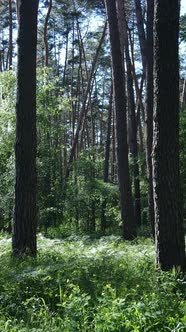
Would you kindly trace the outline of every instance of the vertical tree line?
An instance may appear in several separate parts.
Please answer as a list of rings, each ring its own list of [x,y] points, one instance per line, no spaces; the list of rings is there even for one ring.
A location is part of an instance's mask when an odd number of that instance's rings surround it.
[[[143,76],[146,80],[146,111],[147,133],[147,147],[146,152],[148,187],[149,217],[152,227],[152,231],[155,235],[156,251],[156,263],[164,270],[169,270],[175,267],[185,270],[185,251],[183,221],[180,192],[179,161],[179,69],[178,46],[179,22],[179,1],[175,2],[147,1],[147,38],[145,35],[143,27],[142,13],[140,1],[135,1],[137,22],[143,69]],[[116,1],[105,1],[109,25],[114,91],[114,100],[116,111],[118,156],[118,175],[120,188],[122,217],[124,228],[124,238],[130,239],[135,233],[128,237],[128,231],[136,222],[129,209],[133,210],[130,180],[128,164],[128,158],[126,114],[126,105],[124,79],[125,75],[122,61],[123,47],[125,50],[128,79],[128,97],[131,113],[134,108],[133,103],[131,68],[130,56],[127,39],[127,29],[125,29],[125,44],[123,44],[121,28],[121,15],[122,7],[118,0],[118,16],[116,10]],[[137,146],[133,152],[137,158]],[[133,124],[133,136],[136,131]],[[154,60],[154,76],[153,73],[153,58]],[[153,30],[154,32],[154,46],[153,43]],[[154,121],[154,134],[153,131],[153,119]],[[135,112],[132,118],[135,119]]]

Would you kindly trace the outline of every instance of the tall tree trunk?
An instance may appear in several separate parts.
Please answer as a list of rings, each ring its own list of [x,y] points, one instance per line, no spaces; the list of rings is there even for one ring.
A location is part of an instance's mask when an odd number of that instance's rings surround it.
[[[12,0],[9,0],[9,49],[8,53],[9,61],[9,70],[13,69],[12,68],[12,61],[13,53],[12,55],[13,51],[13,25],[12,8]]]
[[[122,57],[123,68],[124,66],[124,52],[125,34],[125,15],[124,0],[116,0],[117,17],[118,21],[119,36],[120,40],[120,45]]]
[[[154,31],[154,125],[153,148],[153,180],[154,194],[155,216],[155,232],[156,254],[156,263],[163,270],[171,270],[173,267],[184,270],[185,268],[185,249],[183,223],[181,204],[179,178],[179,70],[178,47],[179,21],[179,0],[155,0]]]
[[[16,169],[15,200],[15,212],[13,230],[13,236],[12,247],[13,255],[18,256],[25,254],[36,256],[36,230],[37,224],[36,201],[36,55],[37,33],[37,23],[38,1],[35,0],[29,1],[20,0],[18,5],[19,15],[18,44],[18,58],[17,81],[17,93],[16,116],[16,142],[15,147]]]
[[[135,67],[134,50],[134,42],[132,39],[131,33],[129,29],[129,36],[131,59],[131,65],[132,73],[135,89],[137,100],[136,104],[137,103],[138,103],[140,107],[139,110],[140,111],[143,122],[145,121],[145,113],[142,96],[144,80],[144,77],[142,76],[140,84],[140,86],[139,86],[137,77]]]
[[[152,171],[152,158],[151,153],[152,155],[153,132],[153,28],[154,6],[154,0],[147,0],[147,60],[146,83],[146,137],[147,141],[146,146],[146,157],[147,169],[148,191],[148,199],[149,223],[150,221],[153,236],[154,238],[154,205],[153,194]]]
[[[5,47],[3,44],[1,52],[2,56],[2,66],[4,72],[6,69],[6,64],[5,57],[6,59],[5,54]],[[2,31],[2,37],[1,37],[3,41],[5,39],[4,32],[4,28]]]
[[[105,150],[104,169],[104,177],[103,179],[106,184],[108,182],[109,174],[109,164],[110,152],[111,134],[111,119],[112,115],[113,99],[113,85],[111,82],[111,87],[109,105],[108,122],[107,130],[107,134]],[[106,199],[104,199],[104,200],[101,207],[101,231],[104,235],[106,228]]]
[[[123,238],[129,240],[133,239],[136,235],[136,227],[135,223],[133,206],[132,195],[129,171],[128,154],[127,136],[126,113],[126,99],[125,92],[124,73],[124,69],[122,61],[122,55],[120,43],[119,32],[116,8],[116,4],[115,1],[105,0],[107,14],[109,26],[110,38],[111,52],[112,64],[113,80],[114,94],[114,98],[116,113],[117,142],[118,174],[120,190],[121,214],[122,221],[123,225]]]
[[[46,208],[50,208],[51,204],[51,190],[52,184],[51,163],[51,149],[52,151],[51,142],[51,115],[49,109],[50,99],[49,90],[47,89],[45,93],[45,110],[48,114],[48,121],[46,137],[46,144],[48,152],[48,161],[49,159],[45,180],[45,194],[47,198],[46,203]],[[44,37],[44,66],[47,67],[49,66],[49,59],[48,38],[48,24],[52,7],[52,0],[49,0],[49,3],[47,12],[44,24],[44,34],[43,39]],[[47,84],[49,84],[49,78],[47,75]]]
[[[143,71],[143,75],[145,76],[146,66],[146,39],[144,25],[143,13],[142,12],[141,1],[139,0],[134,0],[135,4],[136,11],[137,25],[139,40],[140,47],[142,60]]]
[[[66,32],[66,36],[65,51],[65,60],[63,74],[62,85],[64,89],[65,87],[66,81],[67,71],[68,59],[68,55],[69,39],[69,29],[67,28]]]
[[[128,97],[129,111],[129,115],[131,126],[131,136],[130,145],[133,162],[133,166],[134,200],[134,211],[135,219],[137,226],[141,226],[141,207],[140,186],[139,170],[138,159],[138,153],[137,132],[137,121],[135,111],[134,91],[133,82],[132,71],[132,67],[129,50],[129,45],[127,31],[127,23],[125,23],[125,56],[126,60],[127,76],[127,85]]]
[[[3,70],[2,63],[2,51],[0,49],[0,72],[4,71]]]
[[[72,59],[71,76],[71,104],[72,112],[71,118],[72,136],[72,140],[71,144],[72,144],[74,139],[75,125],[75,120],[76,120],[75,116],[76,114],[75,109],[74,92],[74,67],[75,69],[74,63],[75,47],[74,48],[75,32],[74,15],[72,18],[72,47]]]
[[[45,66],[48,67],[49,62],[49,58],[48,41],[48,34],[47,36],[48,28],[48,23],[50,16],[50,15],[52,8],[52,0],[49,0],[49,4],[48,9],[45,20],[44,27],[44,39],[45,55]]]
[[[116,165],[116,130],[115,112],[115,107],[113,103],[111,118],[111,129],[112,133],[111,138],[112,139],[111,142],[111,181],[114,183],[116,183],[117,176]]]
[[[186,104],[186,79],[184,79],[182,90],[181,99],[181,110],[182,112]]]

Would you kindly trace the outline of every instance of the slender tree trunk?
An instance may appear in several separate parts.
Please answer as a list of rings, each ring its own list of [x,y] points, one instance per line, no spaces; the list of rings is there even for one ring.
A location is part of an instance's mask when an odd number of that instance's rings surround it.
[[[4,71],[3,70],[2,63],[2,51],[0,49],[0,72]]]
[[[180,192],[179,177],[179,70],[178,47],[179,21],[179,0],[155,0],[154,31],[154,125],[153,148],[153,179],[154,195],[155,219],[156,264],[163,270],[171,270],[173,267],[184,270],[185,268],[185,249],[183,223]]]
[[[89,103],[91,122],[91,138],[92,148],[94,148],[95,144],[95,122],[93,116],[92,104],[91,99],[91,92],[93,91],[90,91],[89,99]],[[93,232],[93,234],[96,230],[96,209],[95,198],[92,198],[91,209],[91,222],[90,226],[91,228],[91,232]],[[91,177],[92,183],[92,189],[94,192],[95,188],[95,171],[94,165],[93,167],[91,170],[90,179]],[[93,151],[92,155],[92,159],[93,163],[95,166],[95,152]]]
[[[37,224],[36,201],[36,55],[37,33],[37,23],[38,1],[28,1],[20,0],[18,8],[19,12],[18,48],[17,92],[16,117],[16,143],[15,147],[16,169],[15,200],[15,212],[13,230],[13,236],[12,247],[13,255],[18,256],[25,254],[36,256],[36,230]]]
[[[68,46],[69,36],[69,32],[68,27],[66,33],[66,37],[65,52],[65,62],[64,66],[63,75],[62,86],[65,87],[67,72],[68,56]]]
[[[5,47],[4,44],[1,51],[2,57],[2,66],[4,72],[6,70],[5,55]],[[3,41],[5,37],[4,34],[4,28],[2,31],[2,39]]]
[[[144,25],[143,13],[142,12],[141,1],[139,0],[134,0],[135,4],[136,11],[137,25],[139,40],[140,47],[142,60],[143,71],[143,75],[145,76],[146,68],[146,39]]]
[[[75,107],[75,103],[73,99],[74,97],[74,64],[74,60],[75,50],[74,46],[75,34],[75,27],[74,16],[72,19],[72,60],[71,77],[71,100],[72,114],[71,118],[72,136],[72,144],[73,144],[75,128],[75,114],[76,116]]]
[[[141,225],[141,207],[140,186],[139,170],[138,159],[138,153],[137,132],[137,121],[135,111],[134,90],[133,85],[132,68],[129,50],[129,47],[127,31],[127,22],[125,25],[125,56],[126,60],[127,76],[127,85],[128,97],[129,111],[129,115],[131,126],[131,136],[130,145],[133,162],[133,170],[134,192],[134,210],[135,220],[138,227]]]
[[[45,66],[48,67],[49,62],[49,58],[48,41],[48,34],[47,36],[48,28],[48,23],[50,16],[50,15],[52,8],[52,0],[49,0],[49,4],[48,9],[45,20],[44,27],[44,38],[45,54]]]
[[[50,209],[51,203],[51,189],[52,185],[51,158],[51,152],[52,148],[51,143],[51,116],[49,110],[50,99],[49,90],[46,90],[45,97],[45,110],[48,114],[48,123],[46,137],[46,145],[48,148],[48,161],[49,159],[45,180],[45,194],[47,198],[46,203],[46,207]],[[52,0],[49,0],[49,4],[44,24],[44,66],[47,67],[49,66],[49,59],[48,38],[48,24],[52,7]],[[47,75],[47,84],[49,84],[48,80],[49,78]]]
[[[186,79],[184,79],[182,90],[181,99],[181,110],[182,112],[186,104]]]
[[[116,113],[117,142],[118,174],[120,190],[121,215],[123,226],[123,238],[129,240],[133,239],[136,235],[136,227],[135,223],[133,206],[132,195],[129,171],[128,154],[127,136],[126,113],[126,98],[125,94],[124,71],[122,60],[122,55],[120,43],[119,32],[116,8],[116,4],[115,1],[105,0],[107,14],[109,26],[110,38],[111,52],[112,64],[113,80],[114,94],[114,98]]]
[[[147,141],[146,148],[146,157],[147,169],[148,191],[148,199],[149,223],[150,221],[153,236],[154,238],[154,205],[153,194],[152,171],[152,156],[153,130],[153,28],[154,6],[154,0],[147,0],[147,61],[146,84],[146,137]]]
[[[111,134],[111,121],[113,102],[113,85],[111,82],[111,87],[109,104],[108,123],[107,130],[107,134],[105,150],[104,169],[104,177],[103,179],[106,184],[108,182],[109,170],[109,164],[110,152]],[[107,203],[105,198],[104,200],[101,207],[101,231],[104,235],[106,228],[106,205]]]
[[[136,93],[137,100],[140,107],[140,110],[139,108],[142,117],[143,123],[145,120],[145,112],[142,97],[143,87],[144,79],[143,75],[141,81],[140,86],[139,86],[137,77],[135,67],[134,50],[134,43],[132,39],[132,37],[130,31],[129,32],[129,38],[131,54],[131,67],[134,84]]]
[[[145,149],[144,146],[144,134],[143,127],[141,119],[141,110],[140,105],[141,104],[137,103],[137,123],[138,127],[139,141],[139,152],[142,153],[143,153]],[[144,165],[142,165],[141,170],[143,175],[144,175],[145,177],[146,173],[144,170]]]
[[[115,107],[113,103],[111,118],[111,129],[112,133],[111,140],[112,138],[111,143],[112,148],[111,153],[111,181],[114,183],[116,183],[117,174],[116,167],[116,133],[115,126],[116,128],[115,119]]]
[[[105,151],[105,155],[104,170],[104,182],[108,182],[109,176],[109,167],[110,149],[110,145],[111,127],[111,120],[113,104],[113,85],[111,82],[111,89],[110,94],[109,107],[108,120],[107,131],[107,135]]]
[[[12,0],[9,0],[9,53],[8,51],[9,59],[9,70],[13,69],[12,68],[12,61],[13,53],[12,55],[13,51],[13,25],[12,8]]]

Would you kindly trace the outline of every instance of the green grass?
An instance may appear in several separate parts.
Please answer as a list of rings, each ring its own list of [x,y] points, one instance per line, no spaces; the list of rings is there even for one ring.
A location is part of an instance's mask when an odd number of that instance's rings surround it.
[[[38,235],[38,256],[36,260],[30,258],[21,261],[11,258],[10,252],[11,248],[11,239],[0,237],[0,331],[17,332],[31,331],[60,332],[83,332],[87,331],[104,332],[143,332],[186,331],[186,283],[176,278],[175,273],[160,273],[154,269],[154,247],[150,240],[138,240],[132,243],[122,242],[120,238],[114,236],[93,240],[88,237],[72,237],[65,240],[46,239],[41,235]]]

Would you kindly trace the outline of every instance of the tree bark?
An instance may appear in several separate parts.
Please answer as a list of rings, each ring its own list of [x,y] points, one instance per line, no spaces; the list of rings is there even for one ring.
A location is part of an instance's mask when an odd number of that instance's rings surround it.
[[[117,142],[118,174],[120,190],[121,215],[123,227],[123,235],[124,239],[131,240],[136,236],[136,227],[135,223],[130,179],[129,170],[128,154],[127,135],[126,112],[126,102],[125,89],[124,74],[124,70],[122,62],[122,55],[120,43],[119,32],[116,8],[116,3],[112,0],[105,0],[107,15],[109,26],[110,40],[111,50],[112,66],[113,80],[114,94],[114,98],[116,113]]]
[[[127,31],[127,24],[125,20],[125,54],[127,73],[127,88],[128,96],[129,116],[129,120],[131,124],[130,147],[133,163],[133,172],[134,194],[134,211],[135,221],[138,227],[141,225],[141,207],[140,186],[139,170],[138,159],[138,154],[137,131],[137,122],[135,110],[134,91],[133,82],[132,71],[132,67],[130,55],[129,50],[129,45]]]
[[[154,205],[153,194],[152,171],[152,156],[153,130],[153,28],[154,6],[154,0],[147,0],[147,55],[146,88],[146,137],[147,141],[146,146],[146,158],[147,170],[148,192],[148,209],[149,221],[151,225],[152,234],[154,238]]]
[[[111,129],[112,133],[111,138],[111,181],[114,183],[116,183],[118,178],[116,168],[116,129],[115,112],[115,107],[113,103],[111,118]]]
[[[178,269],[185,270],[185,249],[183,223],[180,192],[179,177],[179,70],[178,47],[179,21],[179,0],[155,0],[154,31],[154,126],[153,149],[153,181],[154,195],[155,219],[156,264],[163,270],[170,270],[174,267]]]
[[[18,6],[19,25],[18,34],[18,58],[17,81],[16,125],[16,142],[15,147],[16,169],[15,200],[15,210],[13,230],[12,251],[14,256],[29,255],[36,256],[36,230],[37,224],[36,201],[36,55],[37,33],[37,23],[38,1],[28,1],[20,0]]]
[[[117,17],[118,21],[119,36],[120,40],[120,45],[122,57],[122,62],[124,67],[124,52],[125,34],[125,15],[124,0],[116,0]]]

